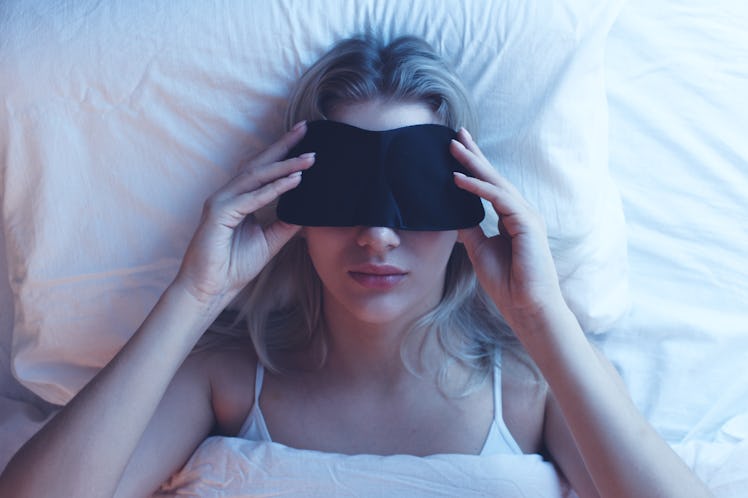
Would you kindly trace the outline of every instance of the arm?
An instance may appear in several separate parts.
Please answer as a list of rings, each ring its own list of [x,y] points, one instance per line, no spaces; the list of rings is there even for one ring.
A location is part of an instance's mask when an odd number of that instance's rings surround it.
[[[175,406],[174,393],[190,389],[196,396],[194,405],[197,409],[187,418],[181,419],[173,428],[192,432],[186,444],[193,447],[199,442],[194,440],[206,435],[212,424],[212,412],[204,405],[205,394],[198,385],[191,388],[184,386],[184,381],[174,386],[161,409],[160,401],[181,363],[192,347],[192,338],[196,339],[207,325],[208,316],[191,302],[191,296],[174,287],[166,291],[144,323],[118,355],[59,413],[21,449],[9,464],[0,481],[0,495],[21,497],[66,496],[113,496],[121,476],[142,435],[158,407],[164,412]],[[162,471],[174,467],[190,448],[180,448],[180,453],[164,455]],[[168,440],[173,439],[174,432],[158,435]]]
[[[148,473],[149,483],[167,477],[208,433],[213,423],[208,383],[192,362],[186,362],[176,380],[172,381],[198,339],[219,313],[299,228],[279,222],[262,228],[250,215],[299,183],[300,171],[312,165],[313,156],[281,160],[306,131],[302,123],[256,158],[235,177],[206,201],[201,222],[188,248],[176,279],[163,294],[141,326],[108,365],[60,412],[16,454],[0,478],[0,496],[28,497],[61,496],[88,497],[114,496],[119,486],[135,492],[131,482],[123,482],[123,477],[138,480],[137,469],[142,469],[140,457],[156,464]],[[178,440],[181,430],[187,431],[186,439]],[[135,460],[129,464],[133,472],[125,472],[133,455]],[[189,416],[181,413],[189,404]]]
[[[569,446],[569,439],[573,442],[592,481],[600,496],[623,497],[634,496],[681,497],[711,496],[706,488],[642,416],[604,361],[598,356],[584,336],[573,314],[565,307],[524,324],[524,343],[548,381],[551,393],[546,437],[548,449],[575,486],[586,477],[571,470],[579,462],[569,461],[577,457]]]
[[[543,222],[514,187],[493,169],[466,131],[462,130],[452,145],[452,153],[475,177],[455,174],[456,185],[491,202],[500,218],[500,235],[488,238],[478,227],[461,231],[460,236],[472,261],[481,285],[491,297],[548,382],[551,392],[550,417],[546,438],[549,449],[572,481],[585,494],[611,497],[668,496],[710,496],[708,490],[652,428],[637,410],[622,387],[592,348],[562,297]]]
[[[555,397],[551,393],[546,399],[543,435],[545,450],[558,465],[560,469],[573,486],[579,495],[583,498],[600,496],[595,487],[585,466],[584,462]],[[616,384],[620,387],[623,394],[628,397],[627,388],[613,366],[596,348],[595,353],[602,365],[610,374]]]

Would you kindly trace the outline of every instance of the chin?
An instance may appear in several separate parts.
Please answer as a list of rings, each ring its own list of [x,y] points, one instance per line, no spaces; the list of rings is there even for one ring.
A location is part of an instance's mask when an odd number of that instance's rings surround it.
[[[397,321],[405,317],[407,311],[400,306],[366,306],[358,309],[350,309],[352,315],[358,320],[364,323],[372,325],[386,325]]]
[[[423,303],[405,302],[401,297],[395,296],[388,296],[383,299],[363,300],[366,302],[351,303],[347,308],[349,313],[357,320],[365,324],[376,326],[385,326],[390,324],[394,326],[402,325],[403,320],[411,321],[421,317],[430,310],[428,309],[419,310],[423,307]]]

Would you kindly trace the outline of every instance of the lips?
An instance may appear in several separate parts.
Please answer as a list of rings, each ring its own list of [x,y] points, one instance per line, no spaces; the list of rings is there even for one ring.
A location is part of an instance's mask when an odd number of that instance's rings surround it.
[[[358,283],[366,288],[378,290],[388,290],[393,288],[403,281],[408,275],[407,271],[395,266],[389,265],[366,264],[351,268],[348,272],[351,277]]]

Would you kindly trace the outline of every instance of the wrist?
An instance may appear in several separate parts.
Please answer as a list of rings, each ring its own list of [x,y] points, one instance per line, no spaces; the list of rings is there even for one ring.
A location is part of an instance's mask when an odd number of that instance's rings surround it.
[[[560,295],[558,298],[544,303],[539,306],[519,311],[506,319],[508,323],[514,332],[527,349],[532,348],[539,344],[546,346],[557,341],[563,341],[568,334],[583,335],[576,317]]]
[[[539,326],[556,321],[558,319],[573,314],[563,298],[560,294],[552,299],[547,299],[534,305],[516,309],[504,316],[513,329],[523,330],[528,329],[535,329]]]
[[[177,277],[168,285],[161,299],[170,302],[179,307],[183,312],[186,317],[190,316],[197,320],[206,322],[209,324],[216,318],[225,307],[230,300],[223,295],[209,295],[201,293],[179,278]]]

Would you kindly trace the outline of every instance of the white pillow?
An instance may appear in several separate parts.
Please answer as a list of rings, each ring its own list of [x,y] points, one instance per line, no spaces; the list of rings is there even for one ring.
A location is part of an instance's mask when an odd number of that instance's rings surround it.
[[[19,381],[50,402],[65,403],[116,351],[137,328],[173,276],[199,219],[203,200],[230,177],[239,161],[272,142],[282,131],[282,113],[288,93],[299,74],[338,39],[369,30],[391,37],[404,34],[422,35],[455,66],[477,101],[482,132],[477,137],[491,161],[525,193],[547,220],[566,298],[587,331],[605,330],[627,307],[624,222],[619,198],[607,172],[607,115],[603,74],[603,42],[623,0],[498,0],[493,2],[340,0],[208,3],[190,2],[68,2],[15,2],[5,6],[0,25],[4,43],[0,44],[0,89],[5,105],[0,108],[0,149],[3,153],[2,212],[16,316],[13,334],[13,369]]]

